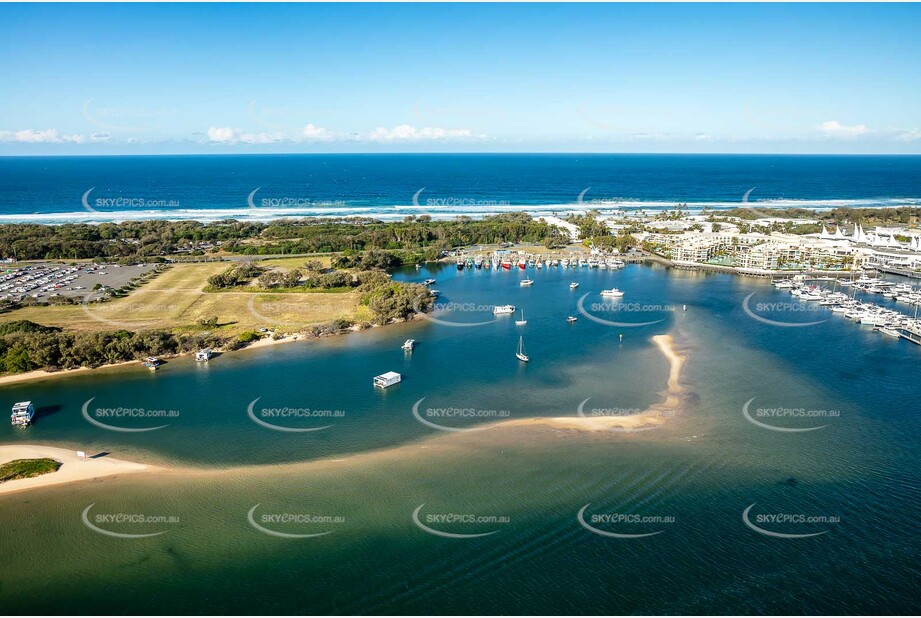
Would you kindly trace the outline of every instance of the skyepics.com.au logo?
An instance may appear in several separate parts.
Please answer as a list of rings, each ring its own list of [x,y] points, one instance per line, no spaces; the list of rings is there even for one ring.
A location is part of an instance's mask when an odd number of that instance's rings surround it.
[[[592,198],[586,199],[586,195],[591,189],[591,187],[587,187],[579,193],[576,201],[579,206],[587,208],[614,207],[622,207],[630,200],[620,197],[598,198]]]
[[[782,423],[787,423],[791,420],[796,422],[804,420],[820,421],[831,418],[835,419],[841,417],[841,411],[836,409],[811,409],[799,407],[794,408],[781,406],[777,407],[759,407],[752,409],[751,405],[757,398],[752,398],[743,405],[742,411],[744,418],[754,425],[761,428],[779,432],[792,433],[799,433],[813,431],[827,427],[827,424],[798,427],[786,426]]]
[[[87,121],[96,126],[109,131],[130,132],[140,132],[152,130],[152,124],[157,124],[157,120],[168,115],[169,111],[164,109],[152,109],[141,107],[119,107],[94,104],[93,99],[86,99],[81,108],[82,114]],[[93,141],[108,141],[111,137],[107,132],[93,135]]]
[[[250,192],[247,197],[247,204],[252,209],[287,209],[306,208],[329,207],[338,207],[345,206],[346,202],[342,200],[324,200],[303,196],[288,196],[262,197],[257,200],[256,195],[262,188],[258,187]]]
[[[827,310],[824,306],[801,302],[766,302],[752,304],[751,300],[758,292],[752,292],[743,299],[742,306],[743,311],[751,318],[767,325],[787,328],[794,327],[805,327],[814,326],[826,322],[831,318],[817,320],[808,320],[811,316],[823,315]],[[787,320],[776,319],[775,318],[786,317],[795,318]],[[765,317],[768,315],[774,318]],[[804,321],[804,317],[809,321]]]
[[[132,426],[135,422],[173,420],[180,416],[180,411],[175,409],[151,409],[140,407],[130,406],[96,407],[90,410],[90,404],[96,399],[93,397],[85,402],[81,408],[83,418],[92,425],[111,431],[123,433],[140,433],[152,431],[167,427],[172,423],[159,424],[152,426]]]
[[[512,315],[516,309],[512,306],[499,306],[487,304],[447,302],[433,302],[432,292],[426,291],[414,297],[413,308],[415,314],[424,319],[444,326],[465,328],[482,326],[496,322],[499,317]],[[475,321],[466,321],[449,319],[466,315],[474,317]],[[488,315],[492,318],[485,320],[477,319]],[[431,312],[425,310],[429,306],[433,308]]]
[[[501,531],[501,526],[509,524],[511,520],[509,516],[501,515],[489,515],[464,512],[449,512],[421,514],[422,509],[427,505],[421,504],[412,512],[412,520],[415,525],[426,533],[444,538],[455,539],[470,539],[490,536]],[[495,529],[482,532],[474,532],[473,529],[481,529],[485,527],[491,527]]]
[[[577,415],[582,418],[627,418],[641,414],[643,410],[639,408],[611,407],[585,407],[592,398],[586,398],[577,406]],[[649,425],[631,428],[617,427],[612,427],[608,429],[613,432],[620,432],[631,433],[653,429],[660,427],[662,425]],[[676,416],[676,410],[672,409],[661,409],[650,413],[658,417],[669,418]]]
[[[267,407],[256,408],[256,404],[262,398],[258,398],[249,403],[247,410],[247,415],[253,422],[262,427],[275,431],[291,433],[298,433],[315,432],[333,427],[334,423],[326,423],[330,420],[339,420],[345,417],[345,411],[337,409],[318,409],[297,405],[293,406]],[[310,426],[311,423],[324,422],[319,426]]]
[[[648,326],[664,322],[666,318],[662,317],[652,320],[642,320],[645,318],[675,311],[675,306],[667,304],[630,303],[614,300],[604,300],[605,292],[602,292],[602,302],[591,303],[586,308],[586,300],[591,293],[590,292],[581,296],[577,303],[577,309],[582,316],[596,323],[608,326],[622,328],[634,328]],[[640,321],[631,321],[613,320],[609,317],[632,315],[638,316]],[[612,290],[612,294],[617,292]]]
[[[666,531],[662,527],[676,523],[676,517],[669,515],[644,515],[636,513],[625,513],[619,512],[597,513],[585,515],[592,503],[583,506],[577,513],[577,520],[580,526],[592,533],[603,537],[619,539],[636,539],[654,536]]]
[[[88,505],[82,512],[81,519],[84,525],[93,532],[109,537],[121,539],[140,539],[154,537],[164,534],[169,530],[155,529],[170,525],[179,524],[179,517],[175,515],[153,515],[141,513],[115,512],[89,514],[96,503]],[[124,530],[136,530],[133,532],[128,532]]]
[[[171,199],[139,197],[135,196],[121,196],[109,198],[98,197],[90,201],[90,195],[96,188],[92,187],[84,192],[81,199],[81,203],[86,211],[93,213],[99,213],[99,208],[112,210],[125,209],[146,209],[169,208],[177,208],[180,204],[179,200]]]
[[[336,527],[345,524],[346,520],[344,516],[295,511],[263,512],[255,514],[262,503],[253,506],[247,513],[247,521],[249,525],[259,532],[266,535],[284,539],[302,539],[322,537],[331,534],[336,531]]]
[[[451,196],[434,198],[426,198],[420,201],[421,194],[426,190],[424,186],[415,192],[412,199],[412,206],[419,208],[433,208],[437,209],[442,208],[483,207],[510,206],[511,202],[507,200],[483,199],[483,198]]]
[[[432,407],[420,408],[425,398],[421,398],[412,406],[412,414],[415,419],[428,427],[442,431],[453,432],[473,431],[477,427],[463,427],[453,426],[449,423],[464,422],[488,422],[508,419],[511,415],[510,410],[494,409],[484,409],[473,406],[460,406]]]
[[[828,526],[840,523],[840,517],[833,515],[816,515],[801,513],[782,512],[751,514],[756,502],[746,508],[742,514],[743,523],[752,530],[762,535],[775,538],[792,539],[798,539],[815,537],[823,535],[829,532]],[[808,528],[811,532],[794,532]],[[815,531],[816,527],[825,527],[826,529]]]

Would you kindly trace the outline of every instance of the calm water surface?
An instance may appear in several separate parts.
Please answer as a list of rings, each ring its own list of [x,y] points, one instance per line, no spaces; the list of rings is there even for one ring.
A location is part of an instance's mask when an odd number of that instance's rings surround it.
[[[528,271],[533,287],[518,286],[519,272],[457,271],[452,265],[397,274],[408,281],[436,277],[441,302],[462,304],[434,314],[440,320],[487,325],[461,328],[424,320],[320,341],[224,355],[203,366],[179,359],[153,374],[135,368],[0,389],[5,405],[29,397],[43,408],[38,422],[24,433],[0,426],[0,442],[44,442],[177,466],[235,469],[231,472],[119,478],[5,496],[0,502],[0,602],[10,612],[165,613],[915,613],[919,608],[916,592],[921,576],[919,556],[918,377],[921,347],[885,338],[836,316],[814,327],[777,329],[745,315],[741,301],[751,293],[758,302],[789,302],[790,296],[756,280],[635,266],[619,271]],[[632,434],[527,428],[441,433],[414,420],[412,405],[508,411],[510,418],[575,415],[580,402],[599,408],[641,409],[660,400],[669,368],[649,337],[670,331],[687,354],[685,406],[662,427]],[[179,410],[166,428],[146,433],[118,433],[91,426],[80,409],[92,397],[94,406]],[[248,419],[246,406],[259,397],[258,406],[343,410],[336,420],[283,419],[291,427],[333,426],[301,434],[270,431]],[[588,311],[602,288],[626,289],[625,302],[647,305],[647,311],[594,312],[598,317],[625,322],[662,321],[638,328],[604,326],[582,316],[573,326],[564,322],[584,293]],[[771,408],[836,411],[836,417],[772,419],[778,427],[823,429],[797,433],[768,431],[745,420],[742,405],[754,397],[751,410]],[[80,515],[91,504],[93,515],[140,514],[175,518],[147,523],[104,521],[99,527],[126,533],[166,532],[144,539],[113,538],[87,529]],[[466,308],[507,303],[524,308],[528,326]],[[370,377],[389,369],[403,373],[404,382],[384,392],[370,388]],[[255,521],[279,532],[326,535],[292,540],[259,533],[246,518],[256,504]],[[772,532],[821,535],[795,539],[764,536],[744,525],[741,513],[753,503],[749,520]],[[604,531],[655,535],[624,540],[591,533],[576,518],[585,506],[584,519]],[[491,535],[448,539],[421,531],[411,517],[418,507],[422,524],[450,533]],[[601,515],[659,516],[652,522],[605,523]],[[533,361],[524,367],[513,356],[521,333]],[[770,521],[768,515],[827,517],[814,522]],[[410,336],[420,343],[408,357],[398,348]],[[461,428],[481,421],[454,417],[443,424]],[[281,521],[284,514],[319,515],[320,519]]]

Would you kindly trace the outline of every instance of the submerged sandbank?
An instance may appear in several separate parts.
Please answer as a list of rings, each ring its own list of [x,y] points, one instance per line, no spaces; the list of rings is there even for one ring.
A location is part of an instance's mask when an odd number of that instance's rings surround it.
[[[616,430],[628,432],[645,430],[666,424],[667,419],[676,415],[681,405],[681,395],[683,391],[680,380],[685,357],[677,352],[672,334],[653,336],[652,340],[669,362],[669,372],[666,389],[663,393],[664,401],[652,405],[639,413],[627,415],[593,416],[537,417],[510,420],[483,426],[482,429],[522,426],[547,426],[557,429],[569,429],[583,431],[609,431]]]

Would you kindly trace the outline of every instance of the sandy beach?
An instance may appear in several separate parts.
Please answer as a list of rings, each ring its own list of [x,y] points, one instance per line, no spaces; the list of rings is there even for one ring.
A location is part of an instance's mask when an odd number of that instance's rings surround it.
[[[155,466],[130,462],[114,458],[107,455],[96,458],[92,458],[95,453],[88,452],[85,460],[78,457],[76,451],[48,446],[32,445],[0,445],[0,464],[19,459],[51,458],[61,462],[60,468],[55,472],[28,479],[20,479],[0,483],[0,495],[33,489],[124,474],[133,474],[157,470]]]
[[[610,431],[614,430],[628,432],[645,430],[665,424],[667,419],[676,415],[681,403],[680,397],[683,389],[680,383],[681,373],[686,358],[676,351],[673,336],[668,334],[651,337],[654,343],[669,362],[669,373],[666,388],[663,393],[663,400],[638,413],[624,416],[596,416],[538,417],[510,420],[484,426],[483,428],[497,428],[521,426],[547,426],[557,429],[569,429],[583,431]]]

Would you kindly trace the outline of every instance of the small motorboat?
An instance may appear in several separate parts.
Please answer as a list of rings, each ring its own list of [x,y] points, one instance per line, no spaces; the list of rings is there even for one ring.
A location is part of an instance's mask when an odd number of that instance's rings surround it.
[[[407,339],[402,346],[403,351],[411,351],[413,350],[415,345],[416,345],[416,341],[413,339]]]
[[[524,279],[520,281],[520,286],[529,286],[533,284],[533,280],[529,279]]]
[[[570,289],[574,289],[578,288],[580,284],[577,282],[572,282],[568,285]]]
[[[567,323],[572,323],[576,322],[578,318],[574,316],[568,316],[566,319]]]

